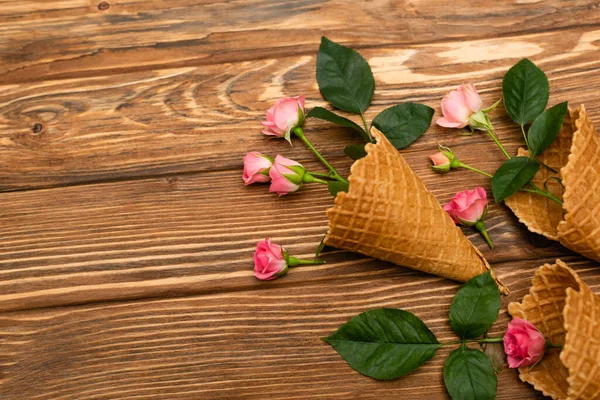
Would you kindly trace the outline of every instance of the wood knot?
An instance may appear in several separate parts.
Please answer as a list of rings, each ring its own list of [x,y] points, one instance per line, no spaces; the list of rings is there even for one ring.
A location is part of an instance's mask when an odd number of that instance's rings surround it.
[[[110,8],[110,4],[108,2],[104,1],[103,0],[100,4],[99,2],[98,8],[100,11],[104,11],[109,9]]]
[[[38,134],[42,132],[43,128],[43,125],[40,123],[35,123],[32,129],[32,131],[34,134]]]
[[[172,186],[178,183],[179,178],[175,177],[169,177],[167,178],[166,179],[167,183]]]

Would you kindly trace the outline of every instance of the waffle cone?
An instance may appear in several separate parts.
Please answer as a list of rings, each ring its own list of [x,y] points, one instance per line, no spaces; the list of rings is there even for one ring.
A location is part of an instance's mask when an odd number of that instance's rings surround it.
[[[374,128],[370,131],[378,144],[367,144],[365,148],[368,155],[352,164],[348,192],[337,193],[333,207],[327,210],[329,221],[329,230],[325,239],[326,245],[351,251],[428,273],[463,282],[491,269],[484,257],[463,234],[399,153],[380,131]],[[497,280],[501,292],[505,294],[509,291]]]
[[[600,261],[600,167],[600,137],[595,130],[584,108],[582,104],[577,110],[570,110],[564,121],[563,126],[557,138],[549,148],[538,159],[555,170],[561,170],[558,175],[543,166],[531,182],[542,188],[547,179],[554,176],[562,179],[565,190],[554,180],[548,181],[548,189],[564,202],[562,207],[555,202],[542,196],[524,192],[516,193],[505,201],[522,223],[526,225],[530,231],[543,235],[550,239],[558,241],[566,247],[596,261]],[[525,149],[519,149],[519,155],[529,156]]]
[[[520,379],[531,384],[545,395],[554,399],[581,400],[600,398],[600,331],[598,327],[600,323],[600,300],[579,277],[574,271],[558,259],[555,265],[546,264],[537,270],[529,292],[520,303],[509,303],[508,310],[513,317],[524,319],[535,325],[551,343],[563,346],[563,349],[549,349],[543,359],[536,366],[519,368]]]

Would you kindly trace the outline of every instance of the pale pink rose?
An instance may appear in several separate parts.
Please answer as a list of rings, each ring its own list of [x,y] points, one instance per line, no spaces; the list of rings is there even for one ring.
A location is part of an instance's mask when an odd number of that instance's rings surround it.
[[[449,92],[442,100],[441,106],[443,115],[436,123],[441,126],[451,128],[463,128],[468,125],[472,114],[479,112],[482,107],[482,100],[473,84],[463,84],[457,89]]]
[[[302,185],[302,181],[304,176],[305,170],[301,164],[297,162],[277,154],[274,163],[269,172],[270,177],[272,181],[269,191],[278,193],[281,196],[298,190]]]
[[[438,166],[436,167],[448,165],[449,167],[451,160],[444,153],[440,152],[434,154],[429,156],[430,159],[433,164],[433,166]]]
[[[538,362],[544,356],[546,341],[543,335],[535,326],[528,322],[518,318],[514,318],[509,324],[505,335],[503,339],[504,347],[508,362],[510,368],[528,367]]]
[[[466,190],[458,193],[445,205],[443,207],[457,224],[462,224],[472,226],[484,218],[487,211],[487,197],[486,192],[482,187],[478,187],[473,190]]]
[[[286,273],[288,268],[283,247],[274,243],[268,238],[258,242],[256,248],[254,255],[254,274],[257,279],[262,280],[271,280]]]
[[[258,182],[269,182],[271,179],[269,175],[269,171],[274,161],[269,157],[257,152],[249,152],[244,158],[244,166],[243,179],[246,185]]]
[[[286,97],[279,100],[270,108],[266,111],[266,120],[260,123],[266,128],[262,132],[262,134],[280,137],[284,137],[289,140],[290,133],[294,128],[302,125],[304,120],[304,114],[305,96],[301,95],[296,97]]]

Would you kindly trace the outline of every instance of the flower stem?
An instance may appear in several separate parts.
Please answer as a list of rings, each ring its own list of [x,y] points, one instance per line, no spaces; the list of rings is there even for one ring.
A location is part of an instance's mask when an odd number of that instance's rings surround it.
[[[472,343],[502,343],[503,341],[503,337],[495,337],[491,338],[475,339],[463,340],[455,341],[451,342],[441,343],[442,346],[459,344]]]
[[[504,147],[500,142],[495,134],[492,129],[488,129],[487,132],[490,137],[500,149],[503,153],[507,159],[511,159],[511,157],[508,153]]]
[[[490,249],[494,249],[494,246],[486,230],[485,224],[481,221],[480,221],[476,223],[474,227],[482,234],[487,243],[490,248]]]
[[[550,199],[562,206],[563,205],[563,201],[562,201],[551,193],[547,191],[544,191],[539,188],[534,184],[530,182],[529,184],[533,189],[524,188],[520,189],[525,192],[541,195]]]
[[[333,166],[331,166],[306,137],[301,127],[297,127],[292,131],[297,137],[301,139],[304,144],[311,150],[330,172],[330,177],[341,182],[348,183],[348,181],[341,177]]]
[[[317,177],[325,179],[332,179],[331,175],[323,173],[310,172],[310,175],[314,176],[312,177]]]
[[[558,173],[559,172],[555,169],[551,167],[539,160],[540,159],[536,157],[535,160],[542,166],[546,168],[552,172],[554,173]]]
[[[367,123],[363,112],[361,108],[360,113],[363,124],[365,128],[365,132],[370,141],[371,140],[371,136],[368,128],[368,124]]]
[[[563,346],[552,343],[550,341],[546,341],[546,347],[547,349],[554,348],[562,348]]]
[[[528,149],[529,149],[528,139],[527,138],[526,134],[524,130],[524,125],[520,125],[521,131],[526,144]]]
[[[318,265],[325,264],[326,262],[322,260],[301,260],[297,258],[290,256],[289,255],[287,262],[289,267],[293,267],[301,265]]]
[[[490,174],[473,167],[470,166],[461,162],[460,162],[459,166],[460,168],[464,168],[475,172],[485,176],[491,178],[494,176]]]

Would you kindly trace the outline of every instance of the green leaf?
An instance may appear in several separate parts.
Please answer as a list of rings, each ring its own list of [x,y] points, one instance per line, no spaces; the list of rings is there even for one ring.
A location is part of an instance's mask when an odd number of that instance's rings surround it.
[[[478,350],[470,349],[466,347],[460,347],[452,352],[446,360],[444,366],[444,382],[448,392],[453,400],[494,400],[497,389],[497,378],[495,374],[490,360],[485,354]]]
[[[366,156],[367,154],[365,150],[365,144],[352,144],[344,148],[344,153],[352,159],[357,160]]]
[[[536,174],[540,167],[540,165],[528,157],[518,156],[506,161],[496,172],[492,179],[492,191],[496,202],[498,203],[520,190]]]
[[[497,285],[489,271],[471,279],[462,286],[457,292],[450,308],[449,319],[453,329],[461,339],[471,339],[483,335],[493,324],[497,318],[501,303],[501,296]]]
[[[549,97],[549,84],[545,73],[529,60],[525,58],[516,64],[505,74],[502,84],[502,88],[505,108],[512,119],[520,125],[525,125],[534,119],[543,112],[547,105]]]
[[[328,184],[328,189],[331,195],[335,197],[337,193],[342,191],[347,193],[349,186],[347,183],[338,181],[329,181]]]
[[[342,110],[357,114],[361,114],[370,104],[374,93],[375,83],[371,69],[366,60],[357,52],[347,47],[340,45],[322,37],[317,59],[317,67],[316,76],[320,91],[324,98],[334,106]]]
[[[363,128],[354,122],[344,117],[338,115],[324,108],[320,107],[315,107],[308,112],[307,117],[311,117],[320,119],[337,124],[345,127],[350,128],[358,132],[365,141],[369,142],[370,138]]]
[[[413,371],[432,357],[440,345],[435,336],[420,319],[411,313],[403,310],[383,308],[368,311],[354,317],[348,322],[340,327],[337,332],[324,339],[329,344],[344,358],[352,368],[361,373],[370,377],[381,380],[390,380],[407,374]]]
[[[395,147],[399,149],[406,147],[417,139],[426,132],[430,125],[434,112],[432,108],[422,104],[407,102],[386,109],[376,116],[373,121],[373,125],[382,132]]]
[[[536,117],[528,131],[528,142],[532,157],[542,154],[552,143],[560,131],[568,108],[568,102],[563,102],[552,107],[545,111],[537,117]]]

